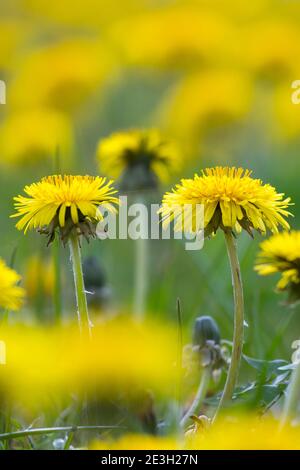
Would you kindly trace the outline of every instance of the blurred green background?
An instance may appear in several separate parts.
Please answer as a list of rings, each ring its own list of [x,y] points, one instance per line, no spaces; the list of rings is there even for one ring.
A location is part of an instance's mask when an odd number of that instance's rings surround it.
[[[10,216],[13,212],[13,196],[21,193],[25,185],[55,171],[55,141],[52,149],[44,149],[40,159],[31,161],[28,155],[37,149],[26,129],[20,138],[17,131],[9,135],[5,124],[14,116],[36,107],[58,109],[71,124],[73,133],[72,149],[68,159],[62,154],[60,164],[62,172],[100,174],[95,152],[99,139],[117,130],[158,126],[179,143],[182,150],[182,170],[157,192],[156,201],[182,177],[190,176],[208,166],[234,165],[252,169],[254,175],[290,196],[294,203],[292,225],[297,230],[300,210],[297,204],[300,194],[299,178],[300,106],[291,104],[291,84],[298,76],[295,38],[299,32],[300,8],[297,2],[263,1],[241,7],[234,1],[135,2],[130,0],[113,2],[89,0],[80,6],[69,1],[52,5],[32,0],[2,2],[0,28],[0,79],[5,80],[7,88],[7,104],[0,106],[1,167],[0,172],[0,254],[8,263],[16,249],[14,266],[26,278],[28,259],[33,255],[50,256],[51,248],[45,249],[45,239],[34,233],[18,233]],[[150,241],[149,283],[147,297],[147,315],[177,322],[176,299],[181,298],[185,340],[189,341],[194,318],[200,315],[212,315],[220,325],[222,337],[232,340],[232,294],[230,274],[222,232],[213,239],[205,241],[202,251],[185,251],[182,241]],[[274,293],[275,278],[260,278],[252,269],[262,236],[256,235],[254,241],[245,233],[237,238],[244,282],[247,325],[245,341],[245,354],[259,358],[290,358],[292,341],[300,336],[299,312],[284,305],[284,297]],[[107,310],[131,310],[134,273],[134,242],[130,240],[98,240],[83,244],[83,256],[95,255],[104,267],[112,294]],[[80,67],[81,59],[69,53],[68,79],[65,84],[46,84],[42,95],[36,87],[54,73],[55,59],[47,59],[48,48],[55,44],[62,45],[70,40],[90,41],[97,61],[102,62],[105,54],[111,61],[101,79],[83,84],[93,89],[78,94],[76,67]],[[67,249],[62,249],[61,264],[64,280],[63,295],[65,316],[75,308],[71,293],[72,277]],[[22,321],[51,321],[52,303],[47,299],[44,317],[34,299],[29,299],[25,310],[14,315]],[[78,103],[70,108],[51,103],[47,87],[56,87],[63,99],[66,89],[79,95]],[[241,93],[234,80],[240,74],[250,85],[247,108],[235,114],[230,105],[241,99]],[[226,92],[222,87],[224,70],[233,74],[232,96],[218,108],[213,98],[210,110],[208,98],[220,95],[221,102]],[[16,155],[13,161],[4,144],[6,139],[23,139],[27,157]],[[208,16],[225,25],[224,35],[213,44],[214,31],[203,27],[202,20]],[[193,74],[200,75],[199,89],[189,94],[181,93],[176,89]],[[215,77],[220,73],[220,88],[201,89],[201,76],[210,73]],[[38,49],[45,63],[36,69],[30,62]],[[32,76],[32,89],[25,79],[32,68],[41,72],[40,77]],[[282,89],[286,100],[278,114],[275,106]],[[143,37],[138,27],[147,23],[153,34],[149,37],[146,29]],[[186,128],[181,131],[180,122],[187,122]],[[193,27],[198,34],[190,35]],[[36,132],[48,132],[47,127]],[[272,27],[278,33],[272,36]],[[130,37],[126,43],[126,31]]]

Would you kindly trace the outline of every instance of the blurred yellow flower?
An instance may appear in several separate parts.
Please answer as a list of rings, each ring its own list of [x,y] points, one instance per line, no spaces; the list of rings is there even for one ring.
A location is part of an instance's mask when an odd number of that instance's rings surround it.
[[[132,434],[126,434],[120,438],[116,441],[109,442],[105,441],[98,441],[92,442],[88,449],[92,450],[175,450],[180,448],[178,444],[174,438],[170,437],[154,436],[150,435]]]
[[[81,27],[86,26],[91,27],[100,26],[121,16],[128,15],[144,8],[149,5],[147,0],[113,0],[86,0],[84,2],[75,2],[72,0],[65,0],[62,2],[42,2],[39,0],[24,0],[22,2],[29,11],[34,13],[41,17],[47,18],[55,22],[69,25],[73,25]]]
[[[15,57],[25,37],[28,32],[28,28],[24,22],[19,19],[14,18],[10,18],[3,16],[0,21],[0,72],[6,71],[11,69],[13,65]]]
[[[175,88],[160,108],[158,112],[163,125],[173,134],[187,139],[196,139],[202,136],[207,130],[241,120],[249,110],[252,90],[251,83],[248,77],[237,71],[231,70],[227,71],[223,70],[211,70],[194,73],[189,75],[178,85]]]
[[[277,284],[277,288],[280,290],[289,290],[293,300],[300,299],[300,231],[293,231],[291,232],[285,232],[274,235],[260,244],[260,251],[257,258],[255,269],[260,275],[268,275],[276,273],[280,273],[281,277]]]
[[[126,61],[130,64],[147,66],[151,67],[156,66],[164,68],[179,68],[183,66],[194,66],[202,62],[206,63],[220,58],[221,50],[224,38],[229,34],[229,26],[224,17],[220,17],[215,11],[209,11],[205,8],[200,8],[195,5],[180,5],[157,9],[123,19],[113,24],[108,34],[112,40],[120,49]]]
[[[283,199],[284,195],[276,192],[275,188],[267,184],[263,184],[261,180],[252,178],[250,170],[245,170],[241,168],[218,167],[205,169],[199,177],[196,173],[193,179],[184,179],[171,191],[164,195],[160,211],[165,226],[175,219],[175,230],[182,230],[184,223],[184,229],[195,232],[196,222],[196,211],[191,212],[189,218],[181,216],[185,205],[191,205],[195,208],[197,204],[204,204],[204,227],[207,236],[216,232],[219,227],[224,230],[229,229],[239,232],[244,229],[251,233],[253,228],[264,234],[267,229],[276,233],[279,225],[288,230],[290,226],[285,219],[290,214],[286,209],[290,203],[290,198]]]
[[[173,142],[164,138],[158,130],[154,129],[144,130],[146,129],[131,129],[133,130],[117,132],[101,140],[98,145],[97,154],[100,166],[102,172],[108,175],[116,178],[122,176],[124,177],[126,173],[134,179],[138,175],[138,184],[142,186],[147,186],[147,181],[153,182],[155,186],[156,181],[152,181],[153,178],[165,181],[169,179],[170,175],[180,168],[180,161],[179,150]],[[143,185],[143,176],[145,181]]]
[[[274,92],[274,126],[275,136],[285,139],[297,139],[300,135],[300,109],[299,96],[300,98],[299,89],[299,84],[296,88],[292,88],[293,79],[291,81],[283,83],[277,86]],[[299,72],[295,72],[295,79],[299,80]]]
[[[111,397],[114,392],[130,391],[130,396],[134,397],[134,390],[151,388],[154,392],[166,394],[172,393],[176,372],[174,365],[176,360],[176,332],[171,326],[149,322],[138,324],[127,318],[118,317],[113,320],[94,326],[92,339],[80,336],[77,325],[59,328],[55,327],[42,328],[17,325],[1,329],[1,340],[5,341],[8,361],[0,377],[0,392],[7,394],[12,398],[33,406],[53,400],[53,394],[59,396],[82,392]]]
[[[118,198],[113,196],[116,192],[112,186],[112,181],[107,182],[106,178],[89,176],[53,175],[44,178],[40,181],[25,187],[24,191],[30,197],[20,196],[14,198],[17,213],[10,217],[22,217],[16,225],[18,230],[22,230],[26,233],[28,229],[42,229],[43,233],[48,233],[51,242],[55,235],[55,231],[58,226],[61,230],[61,235],[63,240],[67,239],[74,226],[82,232],[84,236],[93,235],[93,225],[104,218],[98,206],[112,211],[116,210],[113,205],[118,203]]]
[[[186,434],[186,438],[181,442],[171,437],[130,434],[125,435],[115,441],[96,441],[91,443],[90,450],[174,450],[178,449],[199,450],[296,450],[300,449],[300,427],[285,426],[281,431],[278,430],[279,424],[274,418],[270,417],[259,418],[250,414],[240,416],[236,416],[219,419],[215,424]]]
[[[49,109],[36,109],[32,110],[19,112],[6,116],[0,128],[0,138],[1,160],[2,164],[7,165],[17,165],[44,164],[47,159],[53,160],[58,148],[63,162],[67,162],[71,153],[73,142],[73,133],[70,121],[63,113]]]
[[[52,296],[54,287],[55,276],[53,260],[45,260],[40,256],[36,255],[29,258],[26,263],[26,267],[24,277],[24,283],[27,294],[30,299],[35,298],[39,292],[43,295]]]
[[[299,56],[300,50],[300,39],[299,26],[292,21],[294,20],[286,21],[285,18],[279,19],[271,19],[273,18],[254,22],[249,29],[245,31],[244,42],[244,48],[239,48],[242,55],[240,58],[241,63],[245,63],[252,70],[256,72],[259,76],[266,77],[272,80],[288,76],[293,76],[296,64],[295,58]],[[241,34],[243,39],[243,32]]]
[[[18,311],[22,305],[25,295],[25,290],[18,285],[21,279],[21,277],[12,269],[7,266],[4,261],[0,257],[0,287],[1,285],[0,294],[0,308],[6,310],[11,310]]]
[[[224,418],[219,419],[216,423],[204,431],[200,430],[194,434],[189,434],[187,441],[187,446],[189,449],[202,450],[293,450],[300,449],[300,427],[285,426],[279,433],[279,424],[275,419],[270,417],[258,418],[249,414],[240,417]]]
[[[73,112],[98,90],[112,71],[113,61],[112,55],[99,41],[83,39],[70,39],[45,46],[30,52],[18,66],[18,73],[11,85],[10,93],[12,106],[16,107],[41,106],[51,107],[68,112]]]

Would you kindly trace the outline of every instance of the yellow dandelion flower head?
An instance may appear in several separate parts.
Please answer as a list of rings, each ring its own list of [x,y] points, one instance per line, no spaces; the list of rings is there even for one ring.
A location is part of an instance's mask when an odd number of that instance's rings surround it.
[[[284,198],[284,193],[277,193],[274,187],[268,184],[263,184],[262,180],[252,178],[251,171],[233,167],[217,167],[205,169],[200,176],[196,174],[193,179],[184,179],[174,188],[172,192],[168,192],[164,195],[160,211],[165,226],[175,219],[175,230],[185,230],[194,232],[197,225],[196,221],[197,211],[192,211],[188,220],[183,215],[186,206],[193,208],[203,204],[204,213],[203,227],[207,236],[216,232],[218,228],[225,230],[234,230],[238,233],[244,229],[251,234],[253,229],[265,234],[267,230],[276,233],[279,226],[289,230],[289,224],[284,218],[291,214],[286,210],[290,203],[290,198]]]
[[[175,450],[180,448],[179,444],[175,438],[163,436],[155,436],[136,434],[126,434],[115,441],[95,441],[90,444],[89,449],[92,450]]]
[[[0,129],[0,145],[2,157],[2,164],[12,166],[33,165],[42,162],[54,156],[58,147],[61,155],[67,160],[71,153],[73,141],[73,132],[70,120],[64,113],[47,108],[37,108],[31,110],[16,112],[10,115],[4,120]]]
[[[268,275],[276,273],[281,273],[281,277],[277,284],[277,290],[288,290],[293,300],[300,300],[300,231],[292,231],[290,232],[285,232],[274,235],[260,244],[260,251],[257,258],[255,269],[260,275]]]
[[[14,398],[17,403],[22,403],[30,407],[51,406],[53,395],[60,397],[69,397],[71,393],[85,393],[91,398],[97,395],[104,398],[118,397],[122,393],[129,406],[133,406],[135,410],[142,409],[147,402],[147,394],[141,393],[141,383],[146,391],[151,389],[156,397],[168,397],[172,391],[172,384],[176,378],[176,369],[173,364],[176,359],[176,331],[171,324],[150,321],[137,323],[127,314],[122,312],[120,316],[95,323],[92,339],[80,335],[77,324],[70,324],[62,326],[45,327],[20,324],[1,326],[1,339],[5,342],[9,357],[5,374],[0,374],[0,388],[1,396]],[[152,366],[159,363],[159,367]]]
[[[256,23],[254,28],[252,24],[245,32],[244,41],[243,56],[240,60],[244,62],[262,78],[267,78],[272,80],[281,79],[294,73],[295,64],[294,57],[299,54],[299,36],[298,29],[292,21],[287,21],[282,18],[278,19],[265,19]]]
[[[186,445],[189,449],[216,450],[295,450],[300,448],[299,440],[300,436],[300,428],[287,425],[280,431],[277,431],[279,424],[275,419],[269,416],[261,419],[251,414],[246,414],[239,416],[223,417],[210,427],[204,430],[200,430],[193,435],[189,435]]]
[[[223,38],[229,34],[230,27],[225,17],[197,6],[184,4],[148,11],[132,16],[128,15],[113,24],[109,31],[111,37],[115,44],[119,47],[126,59],[130,64],[164,68],[165,69],[195,67],[195,61],[202,62],[209,59],[209,54],[220,54],[220,45],[224,44]]]
[[[108,181],[103,177],[63,175],[55,175],[42,178],[39,182],[26,186],[24,190],[27,196],[20,195],[14,198],[15,205],[17,212],[10,217],[22,217],[16,225],[17,229],[22,230],[26,233],[28,229],[41,229],[42,232],[50,235],[50,242],[52,241],[57,227],[59,227],[63,241],[67,238],[75,226],[84,236],[95,235],[93,228],[96,223],[104,218],[101,209],[111,211],[115,211],[115,205],[118,204],[118,199],[114,195],[116,192],[112,186],[113,181]]]
[[[234,125],[241,122],[245,117],[249,111],[251,101],[253,84],[248,76],[244,72],[229,70],[222,68],[218,68],[217,70],[211,69],[205,72],[193,71],[187,74],[171,91],[162,102],[158,114],[164,127],[173,135],[179,136],[185,140],[195,140],[196,142],[209,131],[217,129],[225,125]]]
[[[101,168],[103,172],[114,177],[119,177],[128,171],[132,177],[134,175],[141,177],[145,174],[151,173],[155,180],[167,180],[170,175],[180,167],[180,163],[179,150],[173,142],[165,139],[157,129],[133,129],[127,131],[117,132],[100,141],[98,147],[97,154]]]
[[[11,99],[12,105],[18,108],[23,107],[32,107],[45,106],[71,113],[75,112],[95,93],[104,86],[107,76],[115,67],[112,53],[97,39],[72,38],[58,41],[45,46],[38,47],[29,54],[21,58],[18,67],[18,73],[11,87]]]
[[[21,278],[15,271],[7,266],[4,261],[0,257],[0,283],[1,287],[0,294],[0,308],[7,310],[11,310],[18,311],[22,305],[24,298],[25,294],[25,290],[21,287],[18,284]]]
[[[52,259],[45,259],[38,255],[33,255],[27,260],[26,265],[24,276],[24,283],[26,290],[28,298],[33,299],[37,296],[40,291],[41,293],[47,297],[51,297],[54,291],[55,279],[55,274],[54,263]]]

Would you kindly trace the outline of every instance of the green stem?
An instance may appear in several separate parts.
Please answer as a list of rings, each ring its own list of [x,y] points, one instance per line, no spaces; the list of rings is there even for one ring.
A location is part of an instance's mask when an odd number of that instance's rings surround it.
[[[135,241],[136,251],[136,258],[135,281],[135,289],[134,310],[135,316],[139,319],[143,318],[145,311],[147,284],[147,274],[148,252],[148,240],[140,238]]]
[[[54,312],[56,324],[61,322],[62,308],[61,282],[61,276],[60,253],[60,248],[59,239],[55,238],[53,245],[53,250],[54,272],[55,277],[54,282],[54,289],[53,293],[54,307]]]
[[[194,415],[200,408],[202,403],[205,398],[211,376],[211,368],[212,367],[209,366],[205,367],[201,377],[200,383],[195,397],[193,402],[188,410],[183,417],[180,422],[181,427],[183,428],[192,415]]]
[[[83,275],[81,257],[81,252],[79,242],[79,238],[77,234],[73,233],[70,238],[70,248],[72,265],[73,269],[75,288],[77,305],[78,321],[80,330],[82,333],[87,332],[91,337],[91,323],[89,317]]]
[[[72,432],[69,432],[67,439],[64,446],[64,450],[68,450],[70,446],[72,443],[74,436],[74,431],[70,431]]]
[[[135,240],[135,269],[134,300],[134,304],[133,308],[135,316],[139,320],[143,318],[145,314],[146,306],[146,299],[148,284],[148,272],[149,252],[148,254],[149,247],[148,240],[145,238],[146,236],[147,225],[148,221],[142,212],[142,217],[140,238]],[[136,203],[147,205],[143,198],[138,198]]]
[[[284,427],[288,422],[288,421],[294,417],[299,401],[300,391],[300,363],[297,363],[296,368],[293,370],[290,383],[288,388],[287,395],[285,400],[281,418],[280,423],[280,428]]]
[[[42,428],[28,429],[7,433],[0,434],[0,440],[4,440],[20,438],[36,435],[40,435],[56,433],[65,432],[75,433],[76,431],[87,430],[93,430],[97,431],[98,430],[119,429],[121,426],[101,426],[95,425],[93,426],[72,426],[56,427]]]
[[[215,421],[221,409],[232,397],[237,380],[242,353],[244,329],[244,304],[242,280],[235,239],[231,231],[224,231],[230,265],[231,269],[234,300],[234,327],[233,346],[231,359],[228,373],[224,389],[217,409],[214,418]]]

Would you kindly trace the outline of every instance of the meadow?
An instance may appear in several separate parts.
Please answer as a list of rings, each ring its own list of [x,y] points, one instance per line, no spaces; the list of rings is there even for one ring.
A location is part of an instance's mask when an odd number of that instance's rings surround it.
[[[37,0],[0,0],[0,79],[5,85],[5,104],[0,104],[0,401],[0,446],[1,450],[36,449],[300,449],[299,406],[300,373],[298,361],[300,277],[299,186],[300,105],[293,97],[299,77],[300,9],[298,2],[275,0],[183,0],[174,1],[100,0],[41,2]],[[97,207],[119,212],[118,197],[126,195],[129,203],[162,204],[161,218],[173,228],[172,204],[204,204],[205,238],[202,250],[186,250],[182,239],[99,239],[95,229],[101,219]],[[193,233],[193,214],[187,224]]]

